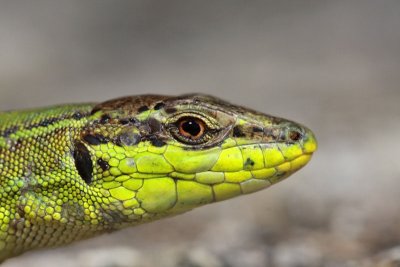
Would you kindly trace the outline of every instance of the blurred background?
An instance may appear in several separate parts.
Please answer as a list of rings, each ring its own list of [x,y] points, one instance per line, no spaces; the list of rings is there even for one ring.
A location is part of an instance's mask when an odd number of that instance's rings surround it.
[[[239,1],[233,0],[211,1],[137,1],[53,1],[49,0],[27,1],[0,1],[0,110],[6,110],[75,102],[97,102],[120,96],[140,94],[179,94],[193,92],[207,93],[271,114],[296,120],[312,128],[319,140],[319,149],[310,164],[297,174],[267,190],[198,209],[180,216],[128,229],[57,249],[32,252],[5,262],[3,266],[119,266],[239,267],[244,266],[299,267],[328,266],[400,266],[400,61],[400,0],[278,1]]]

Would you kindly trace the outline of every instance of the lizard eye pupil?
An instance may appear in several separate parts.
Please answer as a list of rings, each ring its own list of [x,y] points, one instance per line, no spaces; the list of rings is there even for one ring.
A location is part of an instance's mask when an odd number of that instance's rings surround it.
[[[182,119],[178,121],[178,125],[179,133],[185,137],[195,140],[199,138],[204,134],[205,128],[205,123],[201,120],[197,118],[182,118]]]
[[[183,131],[190,134],[190,135],[194,136],[198,135],[201,130],[201,128],[199,124],[197,122],[193,121],[187,121],[183,123],[182,124],[182,131]]]

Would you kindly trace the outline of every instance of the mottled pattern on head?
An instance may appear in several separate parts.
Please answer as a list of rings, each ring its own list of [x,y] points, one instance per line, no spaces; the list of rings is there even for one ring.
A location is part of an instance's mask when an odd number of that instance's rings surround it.
[[[220,125],[214,130],[221,133],[215,140],[215,142],[208,143],[207,146],[215,145],[223,141],[223,138],[230,135],[234,137],[245,137],[253,139],[257,142],[261,140],[265,142],[285,141],[290,142],[297,141],[304,133],[300,127],[293,127],[292,122],[273,116],[269,116],[254,110],[232,104],[223,100],[208,95],[198,94],[190,94],[179,96],[151,95],[144,95],[125,97],[104,102],[97,105],[92,109],[92,114],[101,113],[98,123],[103,123],[114,124],[116,128],[121,128],[117,125],[130,125],[135,127],[139,131],[135,135],[123,133],[117,136],[113,134],[107,138],[103,136],[98,136],[94,138],[92,132],[84,132],[85,139],[90,139],[96,142],[101,142],[101,140],[110,140],[117,144],[134,144],[140,141],[151,140],[154,145],[161,146],[171,137],[166,130],[166,119],[178,113],[193,112],[199,112],[216,119]],[[206,146],[194,146],[193,149],[202,148]],[[239,123],[242,119],[246,123]],[[265,116],[268,116],[268,120],[265,120]],[[141,116],[144,112],[146,115]]]
[[[187,94],[185,95],[177,96],[155,95],[143,95],[124,97],[111,100],[98,104],[93,108],[92,113],[95,113],[101,110],[105,113],[109,111],[114,112],[118,111],[119,115],[133,116],[149,109],[158,109],[161,107],[165,109],[169,114],[176,110],[177,106],[183,105],[192,106],[203,106],[204,108],[208,108],[236,114],[244,114],[251,113],[255,115],[257,114],[261,116],[264,114],[254,110],[235,105],[221,99],[209,95],[201,94]]]

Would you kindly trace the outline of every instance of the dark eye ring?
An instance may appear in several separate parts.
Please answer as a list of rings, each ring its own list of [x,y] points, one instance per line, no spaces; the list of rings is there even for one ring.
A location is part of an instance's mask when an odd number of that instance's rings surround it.
[[[200,119],[195,117],[183,117],[178,120],[176,124],[179,131],[179,134],[186,138],[193,140],[197,140],[201,138],[204,134],[206,129],[206,123]]]

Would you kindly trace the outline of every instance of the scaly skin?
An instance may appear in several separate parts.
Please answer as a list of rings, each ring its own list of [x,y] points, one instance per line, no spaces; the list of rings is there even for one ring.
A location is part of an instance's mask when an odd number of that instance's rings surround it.
[[[177,97],[148,95],[122,98],[98,104],[66,105],[41,109],[0,113],[0,261],[32,249],[57,246],[125,227],[181,213],[202,205],[257,191],[280,181],[305,165],[316,148],[316,141],[310,130],[293,122],[273,117],[227,103],[213,97],[201,95],[188,95]],[[188,128],[190,133],[201,133],[200,137],[188,134]]]

